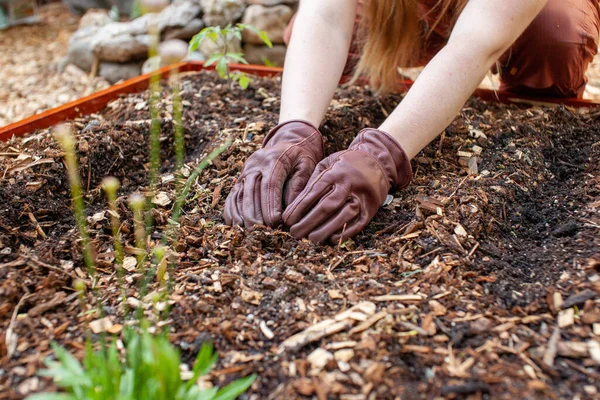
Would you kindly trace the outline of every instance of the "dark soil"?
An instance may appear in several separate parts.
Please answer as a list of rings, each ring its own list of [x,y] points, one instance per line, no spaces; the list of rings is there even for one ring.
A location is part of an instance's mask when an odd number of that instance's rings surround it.
[[[192,169],[206,153],[231,136],[236,140],[196,181],[185,208],[177,250],[171,313],[172,338],[189,365],[203,340],[213,340],[221,358],[211,381],[221,384],[255,371],[260,376],[245,398],[435,398],[598,398],[599,384],[600,276],[600,115],[599,111],[507,106],[470,100],[446,132],[414,159],[415,181],[380,212],[367,229],[352,241],[336,246],[318,246],[291,238],[286,231],[259,227],[251,232],[223,225],[222,206],[244,163],[277,120],[279,80],[256,79],[247,91],[232,91],[206,73],[185,76],[184,107],[187,163]],[[87,323],[98,317],[92,313],[83,314],[72,288],[74,278],[88,279],[82,261],[61,152],[47,129],[0,145],[0,398],[17,399],[31,392],[53,389],[50,383],[36,375],[53,339],[81,356]],[[123,241],[130,256],[134,245],[131,216],[125,197],[147,185],[148,93],[120,98],[96,115],[73,121],[91,225],[90,230],[97,253],[102,304],[113,324],[123,324],[109,222],[99,184],[106,175],[119,177]],[[377,126],[402,98],[399,94],[379,98],[363,87],[341,87],[322,127],[328,153],[344,148],[362,127]],[[287,338],[362,302],[375,302],[376,313],[361,330],[359,322],[350,320],[348,328],[295,349],[282,345]],[[165,88],[163,102],[162,177],[174,174],[170,92]],[[151,245],[160,242],[173,204],[154,209],[156,223]],[[564,299],[574,311],[573,322],[562,311],[559,344],[550,342]],[[309,355],[321,347],[339,357],[318,366]],[[137,299],[136,281],[141,277],[134,270],[127,275],[127,295]],[[7,329],[11,326],[17,341],[15,353],[8,357]],[[160,189],[173,199],[176,181],[164,178]],[[336,354],[340,347],[354,350]],[[95,306],[91,294],[88,307]]]

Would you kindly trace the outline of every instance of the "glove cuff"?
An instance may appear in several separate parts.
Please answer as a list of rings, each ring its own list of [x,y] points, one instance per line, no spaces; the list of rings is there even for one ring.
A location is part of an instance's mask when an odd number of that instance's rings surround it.
[[[388,133],[377,129],[369,128],[361,130],[350,146],[350,148],[368,153],[376,159],[389,179],[391,186],[401,189],[409,185],[413,177],[412,167],[409,159],[401,145]]]
[[[269,147],[282,142],[289,143],[299,143],[305,140],[309,140],[320,149],[321,154],[320,155],[319,160],[324,157],[324,145],[322,136],[318,128],[308,121],[302,120],[289,120],[275,126],[265,137],[263,141],[263,147]]]

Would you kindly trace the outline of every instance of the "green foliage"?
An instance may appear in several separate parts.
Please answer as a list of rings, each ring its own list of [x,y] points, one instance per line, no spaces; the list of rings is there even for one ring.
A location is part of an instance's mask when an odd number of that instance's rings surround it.
[[[140,0],[134,0],[131,6],[130,12],[129,15],[130,19],[134,19],[139,17],[142,16],[142,8],[140,2]]]
[[[105,335],[101,335],[97,350],[93,350],[91,334],[87,330],[86,349],[83,365],[64,348],[52,343],[56,361],[46,361],[47,370],[41,371],[40,375],[52,378],[57,386],[67,393],[43,393],[30,396],[29,400],[222,400],[234,399],[248,388],[257,377],[253,375],[235,381],[221,389],[215,388],[201,390],[196,383],[198,378],[209,373],[217,360],[211,344],[204,344],[198,354],[189,380],[183,381],[180,373],[181,357],[179,352],[168,340],[166,335],[153,335],[148,332],[149,321],[144,318],[143,307],[138,307],[136,317],[140,327],[138,331],[128,327],[124,332],[125,349],[119,351],[115,341],[108,344]],[[148,237],[153,226],[152,215],[152,198],[158,186],[160,155],[160,75],[154,74],[150,80],[150,114],[152,122],[150,131],[150,180],[147,195],[136,193],[129,196],[129,204],[133,212],[134,230],[138,271],[140,275],[138,297],[144,299],[151,280],[156,276],[159,283],[159,289],[152,298],[154,303],[168,299],[168,288],[165,281],[168,258],[168,245],[175,241],[182,208],[194,183],[204,169],[230,145],[230,139],[211,152],[194,170],[184,183],[179,186],[174,210],[161,244],[157,245]],[[76,140],[68,126],[62,126],[55,130],[55,137],[63,149],[72,195],[74,212],[81,239],[85,263],[92,278],[96,276],[95,257],[87,230],[85,207],[76,154]],[[126,303],[126,290],[124,280],[123,255],[117,199],[119,184],[118,179],[109,177],[104,179],[102,186],[107,195],[111,217],[111,225],[114,243],[116,268],[118,275],[124,315],[128,314]],[[179,170],[184,164],[184,151],[181,104],[178,79],[175,79],[173,95],[176,145],[176,165]],[[82,314],[95,313],[102,317],[104,313],[100,294],[92,281],[91,287],[96,295],[97,309],[86,310],[85,303],[86,284],[82,281],[76,281],[75,286],[80,295]],[[158,40],[158,27],[154,22],[150,27],[152,39],[149,53],[155,53]],[[247,87],[250,78],[233,73],[234,78],[243,87]],[[143,4],[160,6],[165,0],[148,0]],[[242,55],[234,53],[231,58],[239,61],[244,59]]]
[[[240,64],[248,64],[243,53],[235,52],[230,51],[231,41],[234,39],[242,40],[242,31],[249,30],[257,34],[268,47],[272,47],[272,43],[268,37],[267,33],[250,25],[238,23],[234,26],[230,24],[223,28],[218,26],[210,27],[206,27],[191,39],[189,48],[190,52],[196,50],[205,39],[210,40],[218,47],[219,51],[212,55],[203,65],[208,66],[215,65],[215,69],[222,79],[227,79],[231,86],[231,82],[237,82],[242,89],[246,89],[251,81],[251,78],[243,72],[230,70],[230,65],[235,63]]]
[[[261,59],[261,60],[265,66],[270,67],[277,67],[278,65],[276,62],[272,61],[268,58],[264,56]]]
[[[140,333],[130,330],[125,333],[126,339],[125,355],[121,358],[115,342],[94,351],[88,344],[83,365],[64,348],[54,343],[52,345],[57,361],[46,360],[47,369],[42,371],[41,375],[51,377],[58,386],[64,389],[68,393],[41,393],[30,396],[26,400],[135,400],[139,399],[152,400],[232,400],[247,390],[256,378],[255,374],[235,381],[220,389],[217,387],[201,390],[196,384],[197,379],[209,373],[216,362],[217,356],[210,343],[203,343],[194,363],[191,379],[183,381],[180,373],[181,355],[165,336],[154,336],[147,333]]]

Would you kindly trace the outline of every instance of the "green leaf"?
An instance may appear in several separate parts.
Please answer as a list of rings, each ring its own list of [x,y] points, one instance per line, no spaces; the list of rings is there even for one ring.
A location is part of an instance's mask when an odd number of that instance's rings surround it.
[[[198,378],[207,374],[208,374],[216,362],[218,357],[217,353],[213,353],[213,348],[212,343],[208,342],[203,342],[200,350],[196,358],[193,368],[193,378],[190,380],[195,382]]]
[[[213,64],[217,61],[218,61],[225,56],[221,53],[217,53],[210,57],[209,59],[205,61],[204,66],[207,67]]]
[[[61,393],[38,393],[27,397],[25,400],[78,400],[76,399],[78,398],[71,394]]]
[[[232,400],[236,399],[239,395],[243,393],[247,390],[257,377],[255,373],[251,375],[237,380],[231,383],[223,388],[219,390],[216,396],[213,400]]]
[[[231,59],[243,64],[248,64],[248,63],[243,56],[243,53],[227,53],[226,56]]]
[[[239,76],[239,82],[238,82],[241,88],[245,90],[246,89],[247,89],[251,81],[250,77],[245,74],[241,74],[243,75]]]
[[[270,48],[273,46],[271,41],[266,32],[259,29],[251,25],[245,24],[238,24],[238,27],[243,30],[246,29],[251,31],[258,35],[261,40]]]
[[[194,397],[190,397],[190,399],[199,400],[214,400],[214,399],[217,394],[219,388],[217,387],[213,387],[211,388],[205,389],[201,391],[198,389],[198,394]],[[196,385],[195,388],[198,388]]]
[[[83,375],[84,371],[79,361],[72,355],[63,347],[54,342],[51,345],[51,346],[55,353],[56,358],[58,359],[65,368],[65,369],[77,374]]]
[[[216,67],[215,67],[220,77],[224,79],[229,77],[228,76],[228,65],[227,58],[223,57],[218,60]]]
[[[270,48],[274,47],[268,35],[265,31],[260,31],[258,34],[262,41]]]

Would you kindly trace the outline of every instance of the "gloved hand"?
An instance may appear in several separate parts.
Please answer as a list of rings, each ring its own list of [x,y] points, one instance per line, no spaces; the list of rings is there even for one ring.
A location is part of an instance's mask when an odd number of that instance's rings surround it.
[[[268,133],[263,142],[263,148],[252,154],[246,162],[243,170],[235,185],[226,200],[224,212],[225,222],[230,225],[239,225],[249,228],[256,224],[262,224],[273,227],[281,224],[283,208],[292,202],[304,188],[319,161],[324,157],[323,139],[319,130],[307,121],[297,120],[291,120],[278,125]]]
[[[412,169],[408,157],[397,141],[385,132],[374,129],[364,129],[357,136],[348,149],[331,155],[319,163],[304,190],[288,207],[283,214],[283,220],[286,225],[291,226],[291,234],[297,238],[308,237],[312,242],[322,243],[329,239],[334,243],[340,239],[353,237],[366,227],[383,204],[390,189],[394,186],[402,188],[408,185],[412,178]]]

